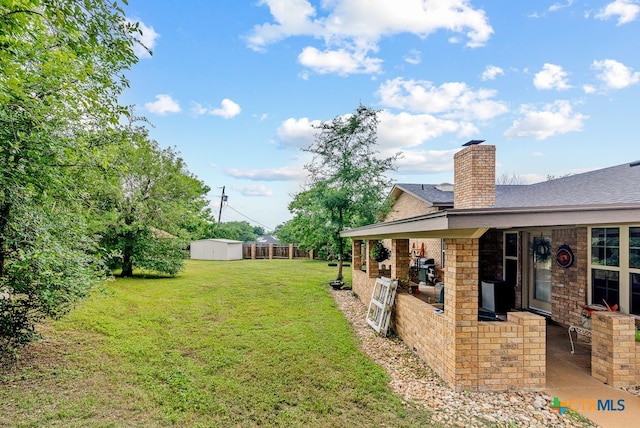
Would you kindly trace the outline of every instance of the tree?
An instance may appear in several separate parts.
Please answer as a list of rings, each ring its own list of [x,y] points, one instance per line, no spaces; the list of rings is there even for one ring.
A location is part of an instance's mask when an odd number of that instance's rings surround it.
[[[280,243],[293,244],[300,244],[302,241],[304,233],[302,233],[296,228],[297,224],[294,220],[289,220],[277,226],[274,231],[274,234]],[[309,249],[314,249],[312,248],[306,247]]]
[[[136,40],[136,26],[128,23],[118,5],[97,0],[16,0],[0,4],[0,162],[0,353],[9,351],[33,338],[37,320],[62,315],[104,278],[104,269],[94,241],[87,231],[85,180],[89,171],[105,167],[104,147],[111,144],[111,136],[125,110],[118,103],[118,96],[127,85],[122,73],[137,61],[132,47]]]
[[[252,226],[246,221],[236,221],[232,222],[223,222],[213,228],[212,237],[215,238],[237,240],[245,242],[250,241],[255,241],[257,237],[264,234],[264,229],[261,227]]]
[[[528,184],[526,179],[513,173],[510,175],[507,173],[503,173],[502,175],[496,178],[496,185],[524,185]]]
[[[309,173],[309,180],[305,189],[295,195],[288,208],[295,216],[289,223],[291,228],[301,233],[301,244],[308,248],[316,248],[325,245],[338,261],[338,281],[342,280],[342,267],[345,256],[345,242],[339,233],[348,228],[356,227],[377,222],[390,208],[390,202],[386,197],[392,182],[384,175],[389,171],[395,169],[395,161],[400,157],[399,153],[387,158],[379,158],[375,149],[377,136],[377,111],[360,104],[353,114],[335,118],[331,121],[318,125],[314,143],[305,150],[313,155],[312,161],[304,166]]]
[[[103,190],[100,216],[103,220],[98,231],[103,234],[102,243],[108,254],[117,255],[111,259],[111,267],[121,267],[121,276],[132,276],[134,268],[141,268],[155,272],[174,275],[182,269],[187,240],[193,238],[188,229],[199,229],[195,224],[206,221],[208,200],[204,197],[210,189],[188,171],[184,162],[172,148],[161,149],[157,143],[149,138],[146,129],[138,127],[125,134],[132,140],[119,147],[117,167],[113,169],[110,190]]]

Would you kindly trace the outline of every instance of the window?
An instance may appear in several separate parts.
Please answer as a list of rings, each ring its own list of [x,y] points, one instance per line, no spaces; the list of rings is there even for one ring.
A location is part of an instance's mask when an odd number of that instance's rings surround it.
[[[591,235],[592,249],[591,259],[593,264],[605,266],[619,266],[620,237],[619,228],[594,228]]]
[[[636,273],[630,273],[630,294],[631,308],[630,313],[636,315],[640,315],[640,274]]]
[[[630,314],[640,315],[640,227],[629,227],[629,266],[630,272],[629,276],[630,302]]]
[[[591,302],[597,304],[604,304],[603,300],[610,305],[619,304],[621,312],[640,315],[640,225],[626,226],[590,228],[590,286]]]
[[[503,277],[505,282],[513,285],[517,284],[518,254],[518,232],[505,232],[503,237],[504,243],[504,250]]]
[[[444,269],[446,265],[445,262],[445,240],[443,237],[441,240],[441,267]]]
[[[629,230],[629,267],[632,268],[640,269],[640,227],[631,227]]]
[[[597,269],[592,269],[592,302],[602,304],[605,300],[611,307],[615,304],[619,304],[619,293],[620,287],[619,272],[615,271],[609,271]]]

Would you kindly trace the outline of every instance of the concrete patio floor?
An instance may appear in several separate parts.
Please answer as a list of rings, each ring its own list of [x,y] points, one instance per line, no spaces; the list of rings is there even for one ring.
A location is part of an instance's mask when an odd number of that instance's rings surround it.
[[[552,397],[558,397],[559,401],[603,428],[611,428],[640,426],[640,398],[625,391],[605,384],[591,376],[591,352],[590,345],[581,338],[575,347],[575,354],[571,354],[571,348],[567,328],[549,324],[547,328],[547,372],[545,393]],[[609,400],[610,408],[615,410],[598,410],[598,399],[602,404]],[[621,411],[622,404],[625,408]]]

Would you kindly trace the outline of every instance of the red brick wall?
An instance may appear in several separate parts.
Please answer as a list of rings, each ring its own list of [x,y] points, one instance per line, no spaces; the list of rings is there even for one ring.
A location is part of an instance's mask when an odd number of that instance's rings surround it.
[[[465,148],[454,155],[454,208],[483,208],[495,206],[495,146],[489,145],[474,145]]]
[[[554,257],[551,274],[552,288],[552,319],[565,326],[581,323],[581,305],[587,304],[587,261],[587,247],[588,243],[586,227],[572,229],[557,229],[552,231],[552,256]],[[555,255],[559,245],[567,244],[572,250],[574,257],[574,264],[568,268],[562,268],[555,261]]]

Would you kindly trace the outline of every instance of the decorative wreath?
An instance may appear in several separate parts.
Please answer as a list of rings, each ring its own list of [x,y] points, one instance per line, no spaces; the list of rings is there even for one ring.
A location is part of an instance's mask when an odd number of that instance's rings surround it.
[[[391,255],[390,250],[384,246],[385,245],[381,242],[379,241],[372,247],[371,252],[371,256],[375,261],[380,262],[381,262],[388,259]]]
[[[574,260],[573,252],[569,246],[563,243],[558,249],[556,253],[556,261],[558,265],[564,268],[568,268],[573,264]]]
[[[538,239],[534,239],[531,248],[535,257],[536,261],[540,262],[544,262],[548,260],[551,255],[551,242],[546,239],[542,237]]]

